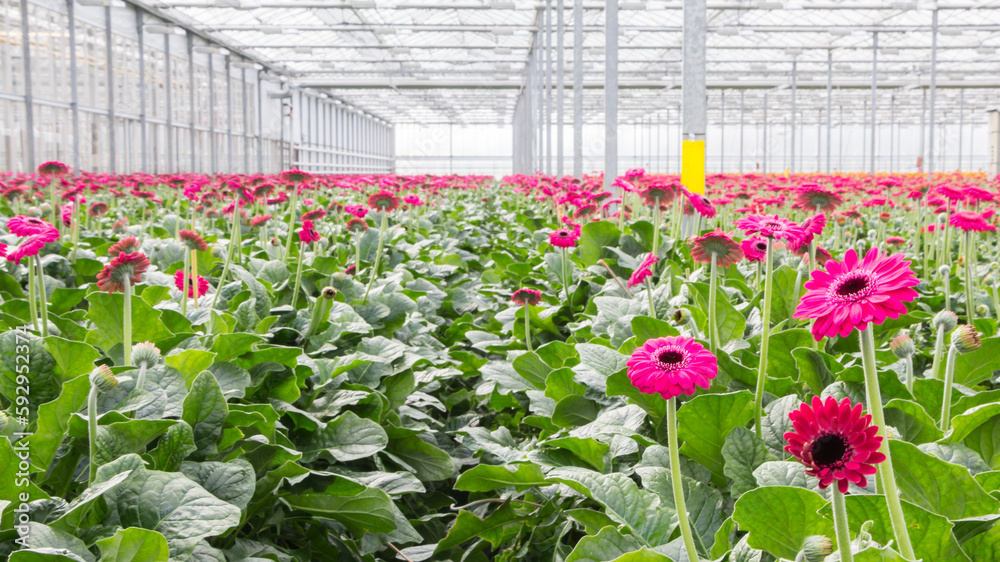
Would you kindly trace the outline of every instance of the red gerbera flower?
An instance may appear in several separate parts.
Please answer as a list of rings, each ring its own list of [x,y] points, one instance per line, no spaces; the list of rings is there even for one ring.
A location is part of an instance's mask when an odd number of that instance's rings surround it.
[[[540,303],[542,296],[541,292],[535,289],[523,288],[514,292],[511,298],[514,303],[521,306],[527,305],[536,306]]]
[[[838,194],[822,189],[817,186],[811,186],[811,187],[803,189],[796,194],[796,205],[808,211],[819,210],[827,212],[832,212],[842,203],[842,199]]]
[[[369,196],[368,201],[369,206],[377,210],[389,212],[396,210],[398,208],[400,203],[398,198],[390,192],[383,190]]]
[[[179,231],[178,235],[182,243],[190,250],[205,251],[209,249],[208,245],[200,235],[190,230],[183,229]]]
[[[110,292],[124,292],[124,283],[127,278],[133,286],[141,281],[141,275],[146,272],[150,264],[148,258],[141,252],[126,253],[122,252],[100,271],[96,276],[99,289]]]
[[[630,288],[643,282],[647,278],[652,275],[652,266],[658,262],[658,258],[651,253],[650,252],[637,269],[633,272],[628,281],[628,287]]]
[[[108,255],[113,256],[122,253],[130,253],[139,249],[140,243],[136,237],[132,236],[129,236],[116,243],[108,249]]]
[[[360,218],[356,217],[352,217],[346,224],[346,228],[351,232],[356,233],[367,231],[369,227],[368,223],[364,220]]]
[[[69,168],[64,164],[58,161],[48,161],[39,165],[38,169],[38,173],[43,176],[59,176],[67,174],[69,172]]]
[[[640,193],[643,200],[648,206],[655,206],[658,202],[661,207],[665,207],[671,203],[675,196],[675,191],[671,186],[661,183],[654,183]]]
[[[103,216],[108,210],[108,205],[103,202],[95,202],[89,207],[88,214],[92,217],[96,217]]]
[[[794,315],[797,319],[807,318],[816,319],[811,331],[817,341],[826,336],[839,335],[844,338],[856,328],[865,330],[869,323],[881,324],[888,318],[896,318],[907,313],[904,303],[914,300],[918,293],[911,288],[920,282],[901,253],[883,257],[877,248],[872,248],[860,262],[855,249],[848,250],[842,262],[828,260],[824,270],[814,270],[811,274],[812,278],[804,284],[807,291],[803,296]]]
[[[326,216],[326,210],[322,208],[318,208],[307,212],[302,215],[302,219],[315,220],[320,219]]]
[[[188,298],[194,298],[195,294],[195,286],[197,286],[198,292],[198,297],[202,297],[207,293],[209,285],[208,281],[203,277],[199,275],[196,282],[193,276],[189,275],[188,278]],[[178,290],[183,291],[184,275],[182,270],[177,270],[174,275],[175,285]]]
[[[714,231],[688,241],[694,261],[702,263],[710,263],[714,253],[718,267],[727,267],[743,259],[744,253],[736,242],[729,235],[720,229]]]
[[[284,171],[279,174],[279,178],[283,181],[290,183],[296,183],[305,182],[313,179],[313,177],[310,173],[296,169],[293,169]]]
[[[258,227],[268,222],[272,217],[272,215],[257,215],[250,218],[249,225],[252,227]]]
[[[557,247],[566,248],[573,247],[579,237],[572,231],[564,228],[560,228],[551,233],[549,237],[550,244]]]
[[[705,389],[709,388],[711,380],[717,376],[718,368],[716,357],[692,338],[668,336],[649,340],[635,350],[627,361],[627,374],[633,385],[644,394],[659,394],[667,400],[683,394],[690,395],[694,393],[698,387]]]
[[[825,401],[814,395],[811,405],[804,403],[789,415],[795,431],[785,433],[784,437],[789,444],[783,449],[795,457],[807,467],[806,473],[819,479],[819,488],[825,489],[836,480],[840,493],[847,493],[850,482],[862,488],[867,486],[867,476],[875,474],[877,470],[874,465],[887,459],[879,450],[883,438],[877,435],[878,426],[871,425],[871,415],[862,415],[862,404],[851,405],[850,399],[845,397],[839,404],[834,397],[827,397]]]

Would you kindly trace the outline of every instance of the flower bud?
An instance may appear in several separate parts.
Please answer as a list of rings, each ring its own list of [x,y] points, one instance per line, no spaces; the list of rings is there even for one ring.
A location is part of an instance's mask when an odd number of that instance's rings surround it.
[[[691,317],[691,313],[687,309],[681,308],[677,308],[672,315],[672,320],[674,324],[681,325],[685,324],[690,321]]]
[[[877,236],[877,231],[873,229],[869,229],[867,233],[867,238],[870,239],[875,239]]]
[[[801,552],[807,562],[821,562],[833,552],[833,543],[828,537],[821,535],[808,536],[804,539]]]
[[[952,344],[959,353],[967,353],[975,350],[981,348],[981,341],[978,333],[973,326],[965,324],[958,327],[952,334]]]
[[[942,330],[948,332],[954,330],[957,325],[958,317],[955,313],[949,310],[942,310],[935,315],[932,321],[933,326],[938,330]]]
[[[333,299],[338,295],[337,290],[331,286],[327,286],[322,289],[321,294],[322,297],[329,300]]]
[[[883,212],[879,214],[879,220],[884,223],[888,223],[891,218],[891,214],[888,212]]]
[[[111,370],[107,365],[100,365],[91,372],[90,379],[92,386],[96,387],[98,391],[105,393],[109,392],[115,388],[119,382]]]
[[[26,215],[37,218],[42,215],[42,210],[38,207],[32,206],[27,209]],[[52,207],[46,203],[45,205],[49,210]]]
[[[159,361],[161,354],[157,347],[152,343],[147,341],[135,344],[132,348],[132,360],[135,365],[140,366],[145,363],[147,368],[154,365]]]
[[[978,317],[984,317],[989,315],[989,309],[985,304],[980,304],[976,306],[976,312]]]
[[[960,255],[957,260],[956,264],[960,267],[965,265],[965,257],[964,255]]]
[[[950,266],[946,265],[942,265],[938,270],[939,277],[940,276],[944,278],[948,277],[950,274],[951,270]]]
[[[903,359],[912,356],[915,352],[915,346],[910,336],[906,334],[902,334],[894,338],[890,343],[890,349],[897,358]]]

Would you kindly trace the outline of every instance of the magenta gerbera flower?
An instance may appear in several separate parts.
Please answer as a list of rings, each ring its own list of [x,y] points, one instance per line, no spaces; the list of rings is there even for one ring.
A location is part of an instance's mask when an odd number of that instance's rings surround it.
[[[996,227],[988,223],[982,215],[973,211],[959,211],[952,214],[949,219],[949,224],[954,227],[966,232],[971,231],[980,232],[995,231]]]
[[[811,186],[800,190],[796,196],[796,205],[808,211],[819,210],[827,212],[833,212],[842,202],[842,198],[837,194],[833,192],[825,190],[817,186]]]
[[[321,237],[314,229],[314,223],[310,220],[307,219],[303,221],[303,225],[299,232],[300,241],[305,244],[315,242],[321,239]]]
[[[767,242],[763,237],[755,236],[744,240],[740,243],[740,247],[743,252],[746,259],[750,262],[763,262],[766,256]]]
[[[736,221],[736,227],[742,229],[749,235],[758,234],[762,236],[777,239],[784,239],[790,242],[797,242],[805,236],[805,232],[800,226],[793,222],[777,216],[761,215],[750,215]]]
[[[130,253],[140,249],[140,241],[134,236],[129,236],[117,242],[108,249],[108,256],[114,256],[121,253]]]
[[[33,235],[22,239],[13,249],[7,248],[8,253],[6,255],[7,260],[19,265],[22,258],[36,256],[48,242],[37,235]]]
[[[550,244],[557,247],[566,248],[573,247],[579,236],[569,229],[561,228],[550,234],[549,239]]]
[[[368,201],[369,206],[377,210],[389,212],[399,209],[400,201],[396,196],[390,192],[383,190],[369,196]]]
[[[877,435],[878,426],[871,425],[871,415],[862,415],[862,404],[852,405],[846,396],[839,404],[834,397],[827,397],[825,401],[814,395],[811,405],[804,403],[789,415],[795,431],[785,433],[784,437],[789,444],[783,448],[806,466],[806,473],[819,479],[819,488],[825,489],[836,480],[840,493],[847,493],[850,482],[862,488],[867,486],[867,476],[875,474],[877,470],[874,465],[886,460],[886,456],[878,451],[883,438]]]
[[[652,275],[652,266],[658,262],[658,258],[650,252],[637,269],[635,269],[628,281],[628,287],[630,288],[643,282],[644,280]]]
[[[193,231],[184,229],[181,229],[178,234],[180,241],[186,246],[188,250],[207,251],[210,247],[200,235]]]
[[[633,385],[644,394],[659,394],[667,400],[683,394],[691,395],[699,388],[708,389],[711,381],[717,376],[718,368],[716,357],[693,339],[680,336],[670,336],[648,340],[635,350],[627,361],[627,374]]]
[[[196,282],[193,276],[189,275],[188,278],[188,298],[195,298],[195,287],[197,286],[198,293],[197,296],[202,297],[207,293],[209,286],[208,281],[203,277],[199,275]],[[177,270],[174,275],[175,285],[178,290],[183,292],[184,276],[183,272],[181,270]]]
[[[867,328],[868,323],[882,324],[887,318],[896,318],[907,313],[904,303],[914,300],[918,293],[911,288],[920,282],[901,253],[883,257],[877,248],[871,248],[863,260],[859,260],[855,249],[848,250],[842,262],[830,260],[825,263],[825,270],[814,270],[811,274],[812,278],[804,284],[807,291],[803,296],[794,315],[798,319],[808,318],[816,320],[811,331],[817,341],[826,336],[839,335],[844,338],[856,328],[862,330]]]
[[[37,236],[47,242],[54,241],[59,237],[57,228],[50,223],[40,218],[20,215],[8,219],[7,228],[9,232],[18,236]]]
[[[150,264],[146,255],[140,252],[125,253],[121,252],[118,256],[110,261],[96,276],[98,287],[108,293],[124,291],[124,283],[127,278],[132,286],[141,281],[141,275],[145,273]]]
[[[688,201],[695,211],[702,216],[708,218],[713,218],[716,214],[716,210],[714,205],[708,198],[701,194],[684,191]]]

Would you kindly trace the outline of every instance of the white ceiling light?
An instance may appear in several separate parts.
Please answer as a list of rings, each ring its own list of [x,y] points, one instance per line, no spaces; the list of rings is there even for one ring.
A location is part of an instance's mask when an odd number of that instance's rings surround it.
[[[963,34],[963,30],[958,28],[948,28],[940,29],[939,27],[938,34],[945,36],[959,36]]]
[[[828,31],[831,35],[838,36],[846,36],[851,34],[851,30],[847,29],[837,28],[833,28]]]
[[[173,33],[173,26],[167,25],[153,24],[149,24],[144,27],[144,29],[147,33],[168,35]]]
[[[305,54],[309,55],[313,54],[313,47],[298,46],[293,48],[293,51],[297,54]]]
[[[258,65],[255,63],[247,61],[238,61],[230,63],[233,68],[241,69],[254,70],[258,69]]]
[[[245,10],[250,10],[257,9],[261,7],[261,3],[257,0],[240,0],[239,4],[238,9]]]
[[[507,27],[496,27],[492,30],[494,35],[499,35],[508,36],[514,34],[514,29]]]
[[[279,26],[264,25],[256,27],[256,30],[262,33],[267,34],[281,34],[283,29]]]
[[[763,63],[751,63],[750,65],[750,69],[756,71],[766,71],[767,69],[767,64]]]
[[[895,1],[890,4],[894,9],[901,10],[911,10],[916,9],[916,2],[910,1]]]
[[[801,55],[803,53],[803,49],[799,48],[788,48],[784,50],[785,54],[793,57]]]
[[[506,10],[514,10],[516,7],[515,2],[511,1],[498,1],[489,3],[489,7],[493,9]]]
[[[717,30],[717,34],[725,36],[738,36],[740,33],[740,29],[736,27],[724,27],[726,28],[721,28]]]
[[[193,47],[193,51],[198,53],[205,54],[218,54],[220,50],[216,47],[208,45],[196,45]]]
[[[240,0],[214,0],[211,5],[212,7],[227,8],[240,8]]]
[[[507,47],[497,47],[494,49],[494,53],[498,55],[510,55],[512,52],[511,48]]]
[[[644,10],[645,6],[644,2],[629,1],[625,1],[620,3],[619,8],[622,10]]]
[[[784,8],[783,3],[778,1],[763,1],[758,4],[758,9],[769,10],[779,10]]]
[[[976,49],[977,54],[991,55],[996,53],[996,47],[989,47],[982,46]]]
[[[358,9],[370,9],[376,7],[376,2],[373,0],[351,0],[350,4],[353,8]]]
[[[899,49],[897,48],[883,48],[882,47],[881,52],[886,55],[898,55],[899,53]]]
[[[391,54],[399,55],[404,54],[410,54],[411,50],[407,47],[393,47],[389,49]]]

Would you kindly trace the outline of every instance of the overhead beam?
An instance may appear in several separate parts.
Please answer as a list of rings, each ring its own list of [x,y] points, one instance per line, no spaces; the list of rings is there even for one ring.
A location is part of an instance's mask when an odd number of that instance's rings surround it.
[[[342,79],[332,77],[328,79],[308,79],[295,81],[295,85],[301,87],[347,89],[382,89],[386,88],[403,89],[520,89],[523,85],[515,80],[511,82],[438,78],[423,80],[408,78]],[[787,80],[756,80],[752,81],[732,80],[708,80],[707,89],[771,89],[788,85]],[[678,81],[639,80],[619,81],[619,89],[669,89],[680,86]],[[941,88],[1000,88],[1000,79],[987,81],[943,80],[939,78],[936,87]],[[859,79],[836,81],[833,87],[844,89],[871,89],[871,81]],[[912,78],[903,80],[882,80],[876,85],[880,89],[896,89],[914,84]],[[796,87],[801,90],[812,89],[826,89],[826,81],[814,83],[800,84]],[[600,89],[604,87],[603,80],[584,80],[583,89]],[[919,83],[916,88],[928,88],[929,84]]]

